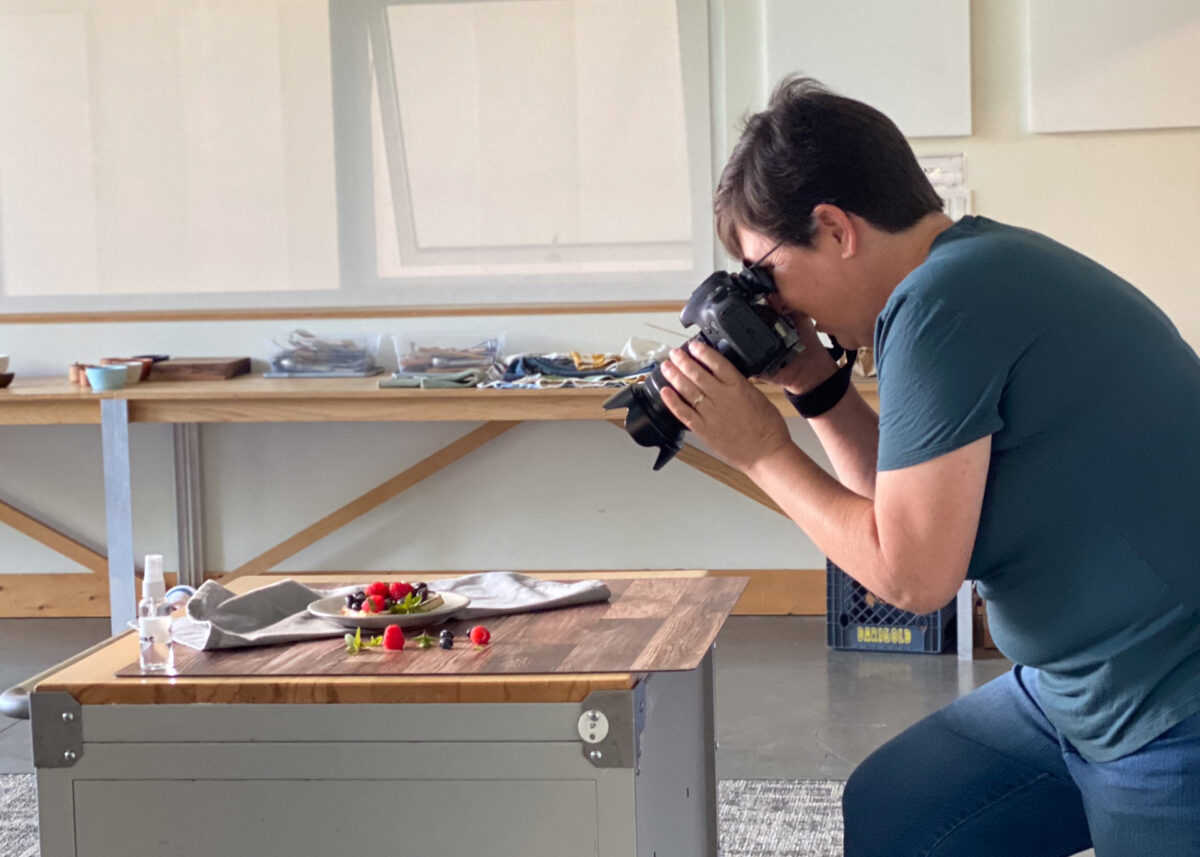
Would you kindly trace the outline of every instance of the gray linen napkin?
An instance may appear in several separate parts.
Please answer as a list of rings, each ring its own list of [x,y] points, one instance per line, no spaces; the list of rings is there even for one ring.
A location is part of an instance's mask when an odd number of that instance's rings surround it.
[[[188,601],[185,616],[174,621],[172,628],[173,639],[199,651],[266,645],[341,636],[347,629],[306,612],[307,605],[316,599],[348,593],[358,587],[347,586],[325,592],[312,589],[288,578],[237,596],[215,581],[206,581]],[[606,600],[611,596],[608,588],[600,579],[566,583],[544,580],[510,572],[485,572],[431,583],[438,592],[454,592],[471,598],[471,605],[455,613],[455,618],[465,619],[541,610]]]
[[[307,604],[331,594],[312,589],[289,578],[237,595],[214,580],[205,581],[187,603],[186,615],[172,622],[172,639],[197,650],[210,650],[265,645],[340,636],[346,632],[344,628],[308,613]]]
[[[611,592],[602,580],[590,580],[563,582],[540,579],[508,571],[496,571],[472,574],[453,579],[431,582],[431,587],[440,592],[452,592],[467,596],[471,604],[454,614],[456,619],[473,619],[505,614],[536,611],[608,600]]]

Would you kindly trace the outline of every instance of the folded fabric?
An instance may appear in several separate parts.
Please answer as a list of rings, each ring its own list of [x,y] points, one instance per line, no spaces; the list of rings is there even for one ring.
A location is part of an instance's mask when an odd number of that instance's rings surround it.
[[[653,364],[634,367],[622,370],[611,368],[596,368],[579,369],[570,355],[547,354],[548,355],[522,355],[511,359],[501,380],[511,382],[534,375],[551,376],[556,378],[585,380],[602,378],[610,380],[624,376],[646,373],[654,368]]]
[[[196,650],[212,650],[267,645],[342,636],[347,629],[308,613],[307,606],[313,601],[332,595],[343,595],[359,586],[347,586],[327,591],[315,590],[288,578],[239,595],[214,581],[206,581],[188,602],[185,616],[174,621],[172,631],[174,640]],[[466,619],[542,610],[606,600],[611,596],[608,587],[600,580],[556,582],[504,571],[478,573],[431,583],[437,592],[453,592],[467,596],[471,604],[455,614],[455,618]]]
[[[576,369],[586,371],[599,371],[604,370],[620,361],[620,356],[612,353],[600,353],[594,352],[584,353],[572,350],[569,355]]]
[[[430,586],[439,592],[452,592],[467,596],[471,604],[454,614],[456,619],[473,619],[505,614],[537,611],[608,600],[611,593],[605,582],[597,579],[567,582],[540,579],[508,571],[495,571],[472,574],[453,579],[432,582]]]
[[[476,386],[487,378],[487,370],[480,368],[473,368],[456,372],[430,373],[414,373],[396,372],[389,378],[380,380],[378,386],[382,388],[410,388],[433,389],[468,388]]]
[[[490,381],[479,386],[485,389],[546,389],[622,387],[643,381],[649,376],[649,372],[641,374],[618,377],[602,375],[593,375],[576,378],[565,378],[553,375],[533,374],[511,381]]]
[[[289,578],[238,595],[213,580],[206,581],[187,602],[186,615],[172,622],[172,636],[175,641],[198,650],[211,650],[275,644],[340,636],[345,633],[345,629],[309,613],[306,607],[312,602],[330,594],[309,588]]]

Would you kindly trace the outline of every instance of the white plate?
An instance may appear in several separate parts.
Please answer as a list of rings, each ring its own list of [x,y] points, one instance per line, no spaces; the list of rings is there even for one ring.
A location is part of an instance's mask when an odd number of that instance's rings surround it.
[[[350,629],[358,628],[374,630],[381,630],[392,624],[402,627],[416,627],[436,624],[449,620],[455,612],[468,605],[471,599],[460,594],[442,591],[443,604],[427,612],[404,614],[375,614],[345,615],[341,612],[345,605],[345,596],[331,596],[313,602],[308,605],[308,610],[311,614],[334,622]]]

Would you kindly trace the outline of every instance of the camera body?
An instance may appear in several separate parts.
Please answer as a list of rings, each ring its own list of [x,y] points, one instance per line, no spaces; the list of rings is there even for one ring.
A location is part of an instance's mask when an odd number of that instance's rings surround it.
[[[784,367],[797,352],[801,337],[789,319],[779,314],[769,305],[768,296],[776,291],[774,283],[768,271],[752,265],[735,275],[724,271],[715,272],[696,288],[680,314],[681,324],[686,328],[697,326],[700,332],[692,339],[701,341],[720,352],[746,377],[773,373]],[[661,450],[653,468],[659,470],[682,448],[685,429],[662,402],[662,391],[669,385],[657,366],[646,381],[623,389],[603,404],[604,409],[628,408],[625,429],[642,446],[657,446]]]
[[[772,310],[766,298],[776,290],[768,272],[753,266],[735,275],[720,270],[709,276],[693,293],[681,313],[680,320],[685,328],[696,326],[700,329],[695,338],[718,350],[746,377],[773,373],[787,364],[801,338],[789,320]]]

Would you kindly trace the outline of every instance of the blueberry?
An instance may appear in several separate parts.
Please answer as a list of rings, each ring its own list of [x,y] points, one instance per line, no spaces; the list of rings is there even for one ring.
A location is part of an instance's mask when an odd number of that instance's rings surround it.
[[[453,638],[449,636],[442,636],[439,641],[439,646],[447,651],[453,647]]]
[[[345,601],[346,607],[352,609],[356,609],[356,601],[355,597],[353,593],[345,595]]]
[[[443,638],[449,638],[453,639],[454,635],[451,629],[447,628],[443,628],[438,635]]]

